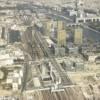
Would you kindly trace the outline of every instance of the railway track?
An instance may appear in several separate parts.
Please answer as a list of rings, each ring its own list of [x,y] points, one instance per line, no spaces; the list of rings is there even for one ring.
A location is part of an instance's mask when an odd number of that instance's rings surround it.
[[[68,76],[69,75],[67,75],[64,73],[63,72],[61,69],[60,65],[58,64],[55,58],[50,55],[47,44],[45,40],[45,38],[44,40],[40,32],[38,32],[38,33],[34,35],[36,39],[36,43],[37,41],[38,43],[39,44],[41,48],[44,53],[45,56],[48,57],[54,68],[56,69],[59,74],[61,78],[63,86],[64,85],[72,85],[72,83]]]

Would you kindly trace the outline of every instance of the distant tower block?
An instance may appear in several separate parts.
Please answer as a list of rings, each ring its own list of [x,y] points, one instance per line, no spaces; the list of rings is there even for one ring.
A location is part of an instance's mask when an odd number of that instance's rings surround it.
[[[57,43],[59,47],[66,46],[66,35],[67,37],[66,32],[65,30],[60,30],[59,32],[58,30],[57,39]]]
[[[20,42],[21,40],[20,31],[18,30],[9,29],[8,37],[8,41],[9,43]]]
[[[5,27],[2,27],[2,31],[1,36],[2,39],[5,39]]]
[[[45,26],[47,34],[47,35],[51,35],[50,34],[52,27],[52,23],[53,22],[49,21],[47,22],[46,23],[46,28]]]
[[[74,39],[74,43],[77,44],[82,44],[83,42],[83,32],[82,28],[78,27],[75,28]]]
[[[64,25],[62,21],[57,21],[57,29],[59,30],[63,30],[64,29]]]

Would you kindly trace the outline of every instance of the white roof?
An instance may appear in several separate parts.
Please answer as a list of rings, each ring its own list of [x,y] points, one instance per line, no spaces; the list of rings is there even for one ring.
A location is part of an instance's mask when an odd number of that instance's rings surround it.
[[[10,28],[13,30],[18,30],[20,29],[16,26],[18,25],[14,25]]]
[[[9,59],[10,58],[9,54],[1,54],[0,56],[0,60],[5,59]]]

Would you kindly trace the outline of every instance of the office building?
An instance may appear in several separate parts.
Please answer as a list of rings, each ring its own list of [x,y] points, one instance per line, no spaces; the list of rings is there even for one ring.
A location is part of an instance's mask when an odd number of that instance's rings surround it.
[[[57,43],[58,47],[66,46],[66,31],[64,30],[59,30],[57,36]]]
[[[82,28],[78,27],[75,28],[74,37],[74,43],[77,44],[82,44],[83,40],[83,32]]]

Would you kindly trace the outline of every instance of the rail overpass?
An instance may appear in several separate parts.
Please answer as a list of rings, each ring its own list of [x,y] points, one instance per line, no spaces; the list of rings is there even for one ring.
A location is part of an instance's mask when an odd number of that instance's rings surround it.
[[[80,23],[70,23],[66,24],[67,27],[71,27],[78,26],[82,26],[84,24]]]
[[[100,22],[100,16],[96,16],[94,17],[86,17],[80,18],[76,18],[76,23],[81,23],[94,22]]]

